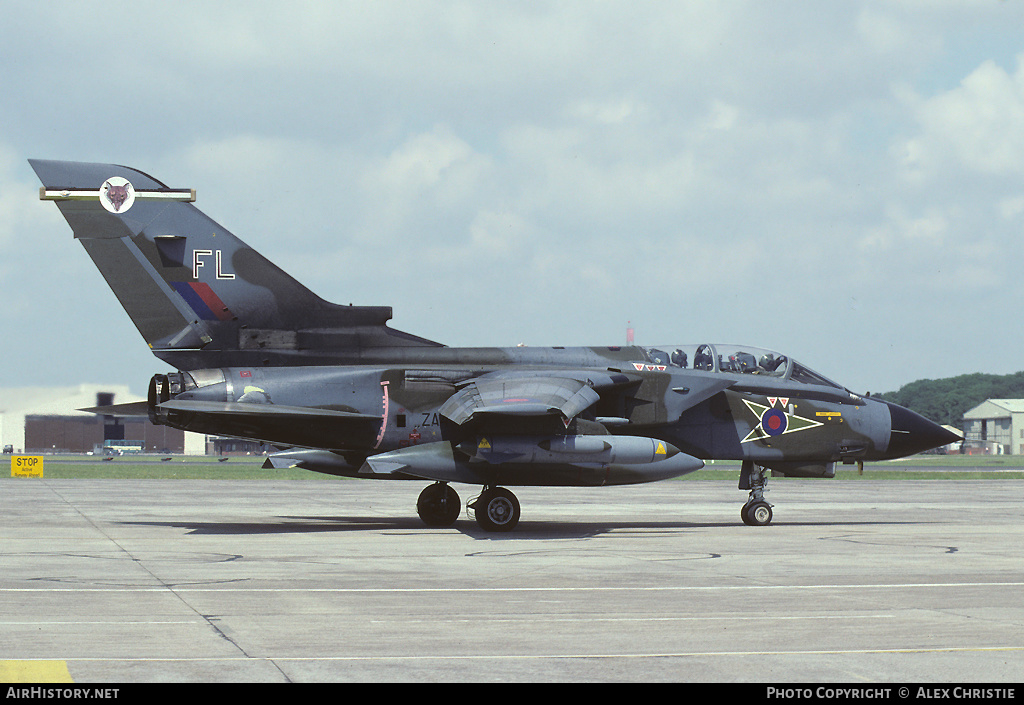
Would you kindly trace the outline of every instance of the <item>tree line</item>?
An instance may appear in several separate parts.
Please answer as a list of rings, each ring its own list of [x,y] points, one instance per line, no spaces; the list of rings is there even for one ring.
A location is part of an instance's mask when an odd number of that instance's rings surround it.
[[[914,411],[934,422],[963,429],[963,413],[991,398],[1005,399],[1024,398],[1024,371],[1006,375],[976,373],[936,380],[919,380],[905,385],[896,391],[872,396],[901,405]]]

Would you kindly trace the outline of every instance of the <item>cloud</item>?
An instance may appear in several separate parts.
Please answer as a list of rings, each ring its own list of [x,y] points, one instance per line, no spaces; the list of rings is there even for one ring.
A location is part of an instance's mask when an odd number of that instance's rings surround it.
[[[829,376],[900,381],[895,370],[866,362],[879,340],[890,341],[894,357],[913,358],[916,344],[942,345],[947,321],[998,307],[1017,287],[1015,252],[1024,205],[1024,94],[1019,42],[1020,2],[876,2],[837,4],[560,2],[556,3],[424,2],[255,4],[245,13],[217,4],[143,5],[122,16],[69,7],[56,15],[28,2],[8,9],[0,71],[5,99],[0,106],[0,244],[4,249],[4,300],[63,312],[80,341],[127,356],[141,344],[122,313],[52,205],[39,204],[25,158],[34,156],[127,163],[177,187],[197,188],[199,207],[328,300],[394,306],[397,327],[453,344],[541,343],[566,345],[621,341],[627,319],[644,339],[725,339],[773,346],[822,367]],[[55,368],[89,376],[55,331],[13,362],[51,357]],[[30,300],[15,283],[12,266],[52,274],[74,300],[47,290]],[[894,302],[912,302],[914,315],[893,314]],[[101,345],[89,327],[122,336]],[[93,370],[108,370],[109,361],[96,351]],[[153,371],[143,346],[141,377]]]
[[[991,60],[986,61],[963,79],[957,87],[928,98],[911,95],[907,97],[920,127],[919,133],[903,144],[904,166],[913,178],[922,179],[933,177],[941,170],[954,171],[963,168],[982,175],[1009,176],[1024,176],[1024,79],[1024,53],[1017,56],[1015,71],[1007,71]]]
[[[466,211],[484,195],[482,186],[488,181],[491,168],[489,157],[477,152],[465,141],[443,126],[437,126],[428,132],[412,135],[386,155],[375,158],[361,168],[358,181],[363,205],[362,237],[385,240],[422,233],[422,218],[425,213],[456,215],[455,228],[464,227]],[[446,240],[460,234],[439,232],[437,236]]]

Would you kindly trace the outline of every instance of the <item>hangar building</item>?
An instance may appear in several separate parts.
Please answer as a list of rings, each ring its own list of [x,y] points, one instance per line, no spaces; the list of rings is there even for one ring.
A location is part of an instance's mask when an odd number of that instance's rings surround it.
[[[980,450],[992,454],[1001,454],[1024,455],[1024,399],[989,399],[964,413],[964,446],[965,452]]]
[[[127,386],[84,384],[72,387],[36,387],[0,389],[0,445],[16,453],[94,452],[105,446],[134,451],[201,454],[205,452],[205,440],[203,436],[152,424],[146,419],[126,419],[98,416],[77,409],[135,400],[140,397],[131,394]]]

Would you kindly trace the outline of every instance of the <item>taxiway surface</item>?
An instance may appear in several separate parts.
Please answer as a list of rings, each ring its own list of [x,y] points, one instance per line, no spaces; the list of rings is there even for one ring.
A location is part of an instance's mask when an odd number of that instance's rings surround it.
[[[518,488],[523,520],[511,534],[487,534],[465,515],[451,529],[428,529],[415,517],[415,501],[424,483],[0,479],[0,660],[28,665],[60,662],[75,682],[568,681],[933,682],[1018,682],[1024,669],[1024,528],[1020,519],[1024,480],[771,481],[774,524],[761,528],[743,526],[738,515],[745,494],[729,482],[697,481],[595,489]],[[476,488],[453,484],[466,502]]]

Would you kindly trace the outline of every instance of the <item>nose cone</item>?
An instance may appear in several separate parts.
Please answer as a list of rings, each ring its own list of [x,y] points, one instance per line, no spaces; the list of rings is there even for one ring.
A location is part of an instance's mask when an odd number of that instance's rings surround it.
[[[885,402],[890,411],[891,423],[890,440],[885,457],[890,459],[904,457],[962,440],[959,434],[952,432],[912,411],[892,403]]]

